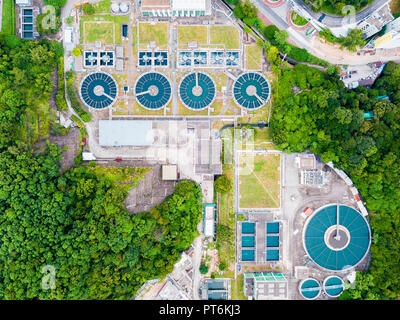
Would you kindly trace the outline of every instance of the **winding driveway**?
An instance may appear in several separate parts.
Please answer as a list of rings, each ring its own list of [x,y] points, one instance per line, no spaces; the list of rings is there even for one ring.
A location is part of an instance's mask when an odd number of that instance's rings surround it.
[[[334,15],[329,14],[321,12],[316,13],[312,11],[310,7],[305,4],[302,0],[295,0],[296,3],[310,14],[313,18],[317,20],[324,14],[326,15],[322,22],[324,24],[329,28],[339,27],[343,26],[344,19],[348,19],[347,17]],[[375,0],[374,2],[357,13],[355,17],[355,22],[357,23],[375,11],[380,7],[385,4],[389,0]]]

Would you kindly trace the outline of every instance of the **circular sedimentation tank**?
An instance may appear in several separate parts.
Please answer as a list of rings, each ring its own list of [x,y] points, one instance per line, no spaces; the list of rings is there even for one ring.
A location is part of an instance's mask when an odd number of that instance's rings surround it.
[[[150,110],[157,110],[163,108],[170,101],[171,95],[171,86],[169,81],[163,74],[156,72],[150,72],[142,75],[137,81],[135,87],[135,92],[138,103],[143,107]]]
[[[266,104],[270,97],[270,86],[266,78],[262,75],[258,73],[254,72],[250,72],[240,75],[235,81],[233,87],[233,96],[236,104],[243,108],[250,110],[254,110],[260,108]]]
[[[193,110],[198,111],[203,110],[212,104],[215,98],[216,94],[216,87],[214,82],[211,77],[204,73],[200,72],[195,72],[185,76],[182,80],[179,86],[179,95],[182,102],[187,108]]]
[[[80,95],[85,105],[91,108],[98,109],[103,109],[108,107],[114,104],[116,100],[118,93],[118,89],[117,84],[114,78],[110,75],[106,73],[102,72],[96,72],[87,75],[81,82],[80,91]]]
[[[337,276],[329,276],[324,280],[323,285],[323,289],[324,291],[329,297],[334,298],[338,297],[343,292],[344,288],[344,283],[342,279]]]
[[[343,271],[353,267],[362,261],[369,251],[371,240],[371,234],[368,222],[358,211],[351,207],[339,204],[331,204],[320,208],[313,213],[308,219],[303,231],[303,243],[305,250],[310,258],[323,269],[331,271]]]
[[[313,278],[307,278],[309,279],[305,279],[300,283],[299,287],[299,291],[302,296],[306,299],[311,300],[316,299],[321,293],[321,287],[319,282]]]

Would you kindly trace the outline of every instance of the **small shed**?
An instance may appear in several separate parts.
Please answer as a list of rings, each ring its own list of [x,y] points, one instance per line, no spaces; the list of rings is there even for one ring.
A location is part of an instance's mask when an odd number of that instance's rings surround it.
[[[162,180],[176,180],[178,179],[177,170],[177,166],[175,165],[163,165],[162,168]]]

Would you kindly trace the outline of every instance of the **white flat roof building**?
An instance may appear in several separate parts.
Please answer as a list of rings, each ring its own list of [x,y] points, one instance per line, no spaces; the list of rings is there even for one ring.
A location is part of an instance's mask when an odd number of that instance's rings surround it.
[[[30,0],[15,0],[15,4],[19,6],[28,6],[32,5],[32,1]]]
[[[99,120],[99,142],[100,146],[151,146],[154,140],[153,136],[152,121],[140,120]]]
[[[207,15],[211,15],[211,0],[148,0],[142,0],[140,7],[141,12],[143,16],[176,17],[202,16]]]
[[[206,207],[205,205],[205,209],[204,216],[205,214],[204,220],[205,218],[204,227],[204,233],[205,237],[213,237],[214,235],[214,206],[208,205]]]
[[[64,30],[64,38],[63,38],[67,51],[72,51],[72,50],[74,47],[73,30],[73,28],[71,27],[66,27]]]
[[[162,168],[162,180],[177,180],[177,166],[175,165],[163,165]]]

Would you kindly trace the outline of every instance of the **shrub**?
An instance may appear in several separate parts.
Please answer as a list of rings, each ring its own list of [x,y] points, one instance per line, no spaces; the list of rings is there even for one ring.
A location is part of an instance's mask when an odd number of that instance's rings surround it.
[[[262,30],[262,34],[273,44],[275,45],[276,42],[275,37],[275,33],[280,31],[279,30],[275,25],[268,25]]]
[[[203,274],[204,274],[208,273],[208,269],[209,269],[207,265],[203,263],[202,263],[199,268],[200,273]]]
[[[64,58],[60,57],[58,65],[58,90],[56,96],[56,103],[57,107],[61,110],[66,111],[69,109],[65,100],[64,76],[64,66],[63,59]]]
[[[70,70],[65,73],[67,84],[66,82],[67,91],[67,95],[70,101],[71,105],[71,106],[77,114],[81,117],[83,121],[88,122],[91,120],[91,117],[83,108],[77,97],[74,86],[74,74],[72,70]]]
[[[78,165],[82,163],[83,161],[83,157],[81,152],[80,154],[79,154],[75,157],[73,162],[74,162],[75,165]]]
[[[74,47],[72,51],[72,54],[77,57],[81,56],[82,54],[82,53],[79,47]]]
[[[82,112],[78,115],[81,117],[82,121],[86,122],[90,122],[91,121],[91,117],[90,114],[89,114],[85,112]]]
[[[231,191],[232,189],[232,183],[226,175],[222,175],[216,179],[214,186],[216,191],[220,193],[224,194]]]
[[[233,11],[234,16],[238,18],[239,19],[243,19],[245,16],[240,6],[241,5],[239,5],[235,7]]]
[[[84,126],[83,122],[76,116],[75,115],[71,115],[71,120],[75,122],[78,126],[79,128],[83,128]]]
[[[74,17],[72,16],[68,16],[70,17],[65,18],[65,23],[69,25],[72,25],[74,21]]]
[[[93,5],[88,3],[83,5],[83,11],[85,15],[91,15],[95,13],[95,9]]]
[[[221,262],[220,262],[219,266],[219,270],[222,271],[226,270],[227,266],[225,262],[223,261]]]
[[[248,18],[246,16],[243,20],[244,23],[249,26],[253,26],[255,24],[256,20],[256,18],[252,17],[254,18]]]

